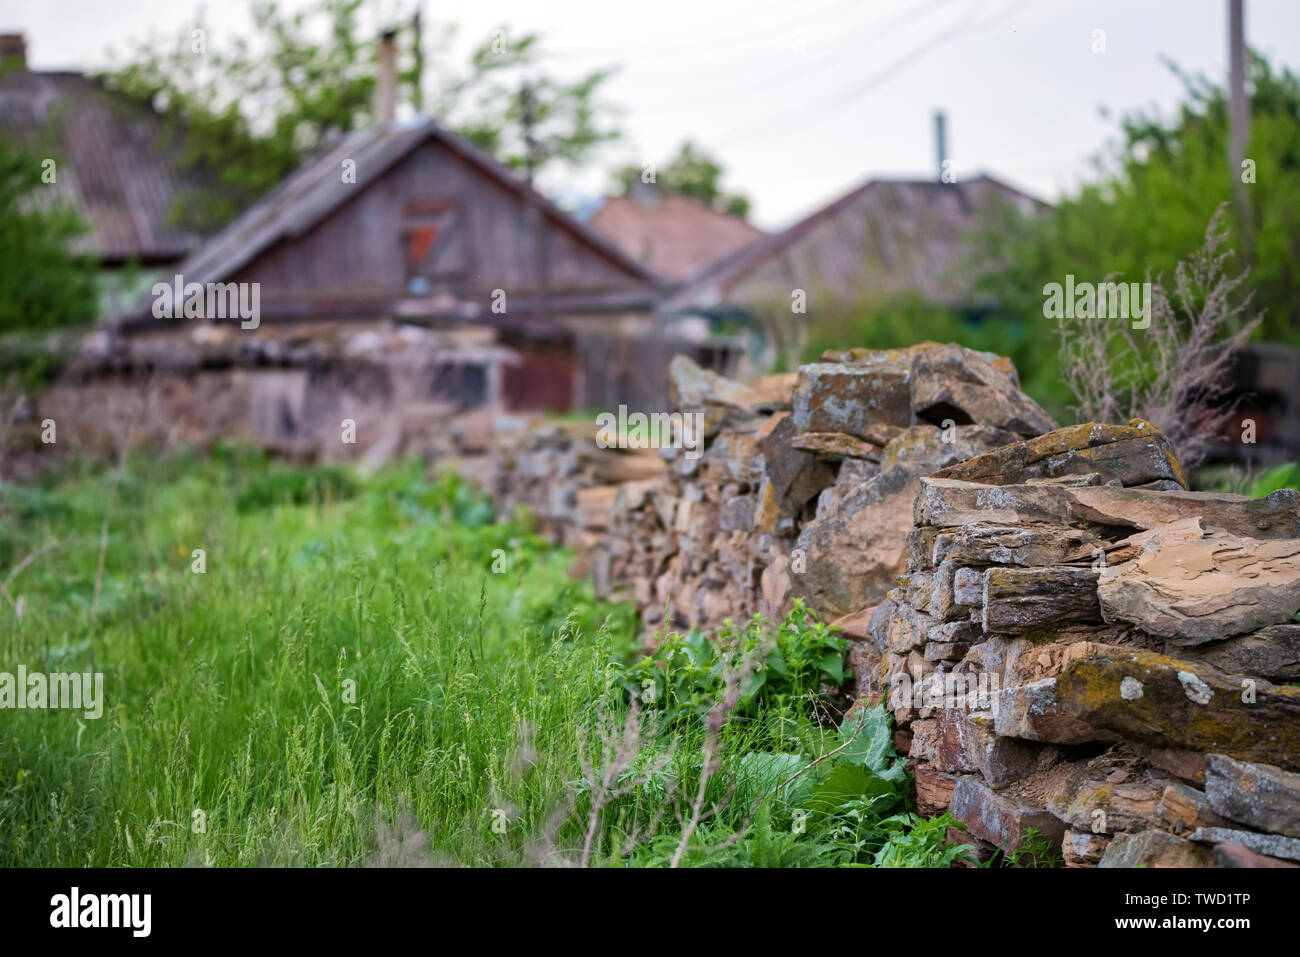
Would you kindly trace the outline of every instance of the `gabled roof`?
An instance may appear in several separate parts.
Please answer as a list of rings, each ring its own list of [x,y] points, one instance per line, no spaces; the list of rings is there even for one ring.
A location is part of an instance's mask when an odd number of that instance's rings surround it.
[[[816,291],[845,300],[883,300],[895,295],[918,294],[939,305],[963,305],[972,301],[975,276],[969,265],[967,233],[980,225],[981,214],[993,200],[1002,199],[1025,214],[1045,208],[1045,204],[986,175],[956,183],[901,180],[870,180],[779,233],[764,236],[701,269],[665,306],[674,312],[707,309],[727,304],[742,306],[789,300],[792,288]]]
[[[606,198],[589,220],[592,227],[611,238],[628,254],[647,264],[673,283],[686,281],[703,266],[733,252],[763,235],[762,231],[737,216],[721,212],[694,198],[670,192],[651,189]]]
[[[277,242],[300,236],[361,192],[424,142],[435,139],[508,190],[533,203],[551,221],[636,278],[657,287],[663,284],[659,276],[621,251],[614,243],[575,219],[518,178],[494,158],[432,120],[422,120],[413,125],[381,127],[351,132],[297,169],[177,267],[187,282],[225,282]],[[342,184],[340,173],[344,159],[355,161],[356,184]]]
[[[168,223],[177,195],[184,190],[202,190],[208,181],[200,172],[181,169],[179,145],[168,142],[165,120],[147,106],[106,89],[96,81],[75,72],[39,72],[20,66],[0,71],[0,139],[19,144],[55,161],[56,180],[50,186],[56,199],[67,200],[89,226],[89,234],[78,239],[77,248],[111,265],[134,259],[146,264],[177,261],[202,242],[200,233]]]

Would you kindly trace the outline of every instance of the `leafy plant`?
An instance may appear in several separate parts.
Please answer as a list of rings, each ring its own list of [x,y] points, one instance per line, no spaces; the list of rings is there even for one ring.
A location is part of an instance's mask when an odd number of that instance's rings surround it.
[[[1264,316],[1260,332],[1265,339],[1298,343],[1300,332],[1293,319],[1300,305],[1296,252],[1300,230],[1300,77],[1252,51],[1247,62],[1250,123],[1249,170],[1233,170],[1227,165],[1229,130],[1227,100],[1222,82],[1202,75],[1190,75],[1167,61],[1168,69],[1184,86],[1183,99],[1173,113],[1142,112],[1120,118],[1116,151],[1096,158],[1097,178],[1041,215],[1022,218],[1009,209],[983,229],[976,244],[987,275],[982,284],[1009,316],[1041,330],[1039,364],[1054,366],[1049,329],[1043,328],[1043,286],[1071,274],[1095,283],[1112,274],[1127,282],[1141,281],[1144,275],[1172,275],[1179,259],[1202,243],[1206,223],[1222,203],[1230,202],[1247,174],[1253,221],[1246,224],[1240,210],[1233,209],[1233,246],[1238,265],[1251,270],[1245,287]]]
[[[1265,497],[1273,492],[1283,488],[1300,489],[1300,463],[1293,462],[1280,464],[1266,471],[1251,482],[1246,494],[1254,498],[1260,498]]]
[[[952,827],[962,829],[966,826],[955,820],[950,811],[927,820],[912,813],[896,814],[879,822],[877,829],[887,837],[871,861],[875,867],[902,867],[906,868],[951,867],[959,862],[978,863],[972,846],[948,843],[947,830]]]
[[[1009,853],[1004,853],[998,860],[999,866],[1030,868],[1053,868],[1061,866],[1062,858],[1059,846],[1054,844],[1035,828],[1026,829],[1018,846]]]
[[[0,272],[0,333],[15,329],[34,329],[95,319],[98,313],[94,262],[85,254],[74,249],[74,243],[87,229],[68,203],[50,199],[55,188],[43,179],[45,160],[37,153],[7,140],[0,143],[0,260],[5,266]],[[32,362],[40,363],[42,356],[39,351],[17,370],[27,383],[42,376],[39,368],[28,368]]]
[[[809,696],[820,697],[822,683],[839,686],[849,677],[842,662],[848,642],[838,635],[798,598],[784,620],[774,628],[761,616],[755,616],[740,627],[728,619],[714,637],[697,631],[661,634],[655,652],[622,669],[619,680],[626,692],[661,710],[671,719],[688,714],[704,714],[721,693],[726,667],[737,660],[757,658],[757,665],[741,692],[737,715],[752,718],[758,710]]]

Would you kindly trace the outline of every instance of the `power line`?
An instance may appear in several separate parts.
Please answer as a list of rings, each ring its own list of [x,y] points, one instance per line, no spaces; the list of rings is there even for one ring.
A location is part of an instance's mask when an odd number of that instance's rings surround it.
[[[729,24],[726,18],[700,25],[684,24],[678,34],[670,38],[666,37],[660,42],[637,42],[635,49],[639,52],[666,52],[671,53],[717,47],[721,43],[734,47],[758,39],[783,36],[793,27],[807,23],[811,19],[824,17],[845,7],[861,7],[861,0],[836,0],[821,10],[809,11],[806,7],[796,7],[796,15],[776,22],[765,23],[758,28],[739,33],[724,33]],[[612,51],[602,47],[564,47],[551,51],[557,55],[566,57],[581,56],[608,57]],[[698,32],[702,30],[710,31],[693,44],[681,42],[681,32]]]
[[[886,67],[860,83],[801,105],[780,119],[788,119],[794,116],[807,117],[809,113],[833,106],[837,114],[841,116],[846,102],[861,96],[886,83],[940,46],[953,40],[983,32],[997,25],[1026,6],[1029,0],[1013,0],[1012,4],[1001,13],[974,23],[968,23],[969,17],[941,31],[895,60]],[[780,120],[768,117],[759,123],[751,123],[717,137],[717,142],[733,145],[752,141],[755,137],[743,135],[752,129],[767,130],[780,125]],[[812,123],[804,123],[805,128]]]
[[[652,111],[673,110],[708,104],[720,98],[750,94],[778,83],[785,83],[821,73],[839,65],[835,60],[821,57],[821,52],[836,44],[826,44],[814,51],[801,51],[805,59],[814,56],[818,58],[809,69],[807,62],[797,62],[794,68],[775,74],[766,75],[757,83],[752,82],[698,92],[691,96],[669,101],[660,101],[645,105]],[[872,32],[863,43],[855,42],[851,52],[859,56],[916,17],[917,13],[929,14],[956,0],[936,0],[930,7],[911,8],[906,15],[887,22],[879,27],[863,26]],[[695,80],[700,74],[692,70],[688,78]],[[727,74],[734,74],[738,70],[728,69]],[[835,40],[843,39],[841,34]]]

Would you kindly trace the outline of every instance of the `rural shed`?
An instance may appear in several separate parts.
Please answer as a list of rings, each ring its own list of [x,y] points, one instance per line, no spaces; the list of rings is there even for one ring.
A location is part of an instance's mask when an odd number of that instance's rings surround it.
[[[727,308],[758,311],[778,303],[788,311],[793,288],[806,289],[810,300],[817,299],[867,303],[882,302],[896,296],[917,295],[930,302],[959,309],[978,306],[973,270],[968,262],[968,234],[999,201],[1025,214],[1047,207],[1039,201],[986,175],[962,182],[872,179],[780,232],[763,237],[706,266],[665,304],[669,312],[705,312]]]
[[[239,329],[235,320],[221,320],[240,338],[307,337],[322,326],[380,323],[418,326],[512,349],[517,360],[503,366],[499,392],[487,401],[512,410],[564,410],[594,407],[613,398],[655,409],[665,400],[666,364],[679,344],[666,340],[655,312],[666,284],[656,273],[540,195],[494,159],[431,119],[407,125],[385,125],[345,136],[299,169],[174,268],[182,284],[259,284],[259,328]],[[195,339],[196,322],[159,316],[156,297],[145,297],[117,329],[124,341]]]

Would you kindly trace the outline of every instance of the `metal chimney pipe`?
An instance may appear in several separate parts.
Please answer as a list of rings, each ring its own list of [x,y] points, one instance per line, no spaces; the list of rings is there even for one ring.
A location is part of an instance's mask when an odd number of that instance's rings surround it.
[[[378,74],[375,93],[375,124],[379,127],[387,127],[392,124],[395,114],[397,77],[396,72],[396,30],[387,30],[381,35],[378,51]]]
[[[945,113],[941,110],[936,110],[934,115],[935,127],[935,138],[937,158],[937,180],[943,183],[944,164],[947,159],[946,118]]]

